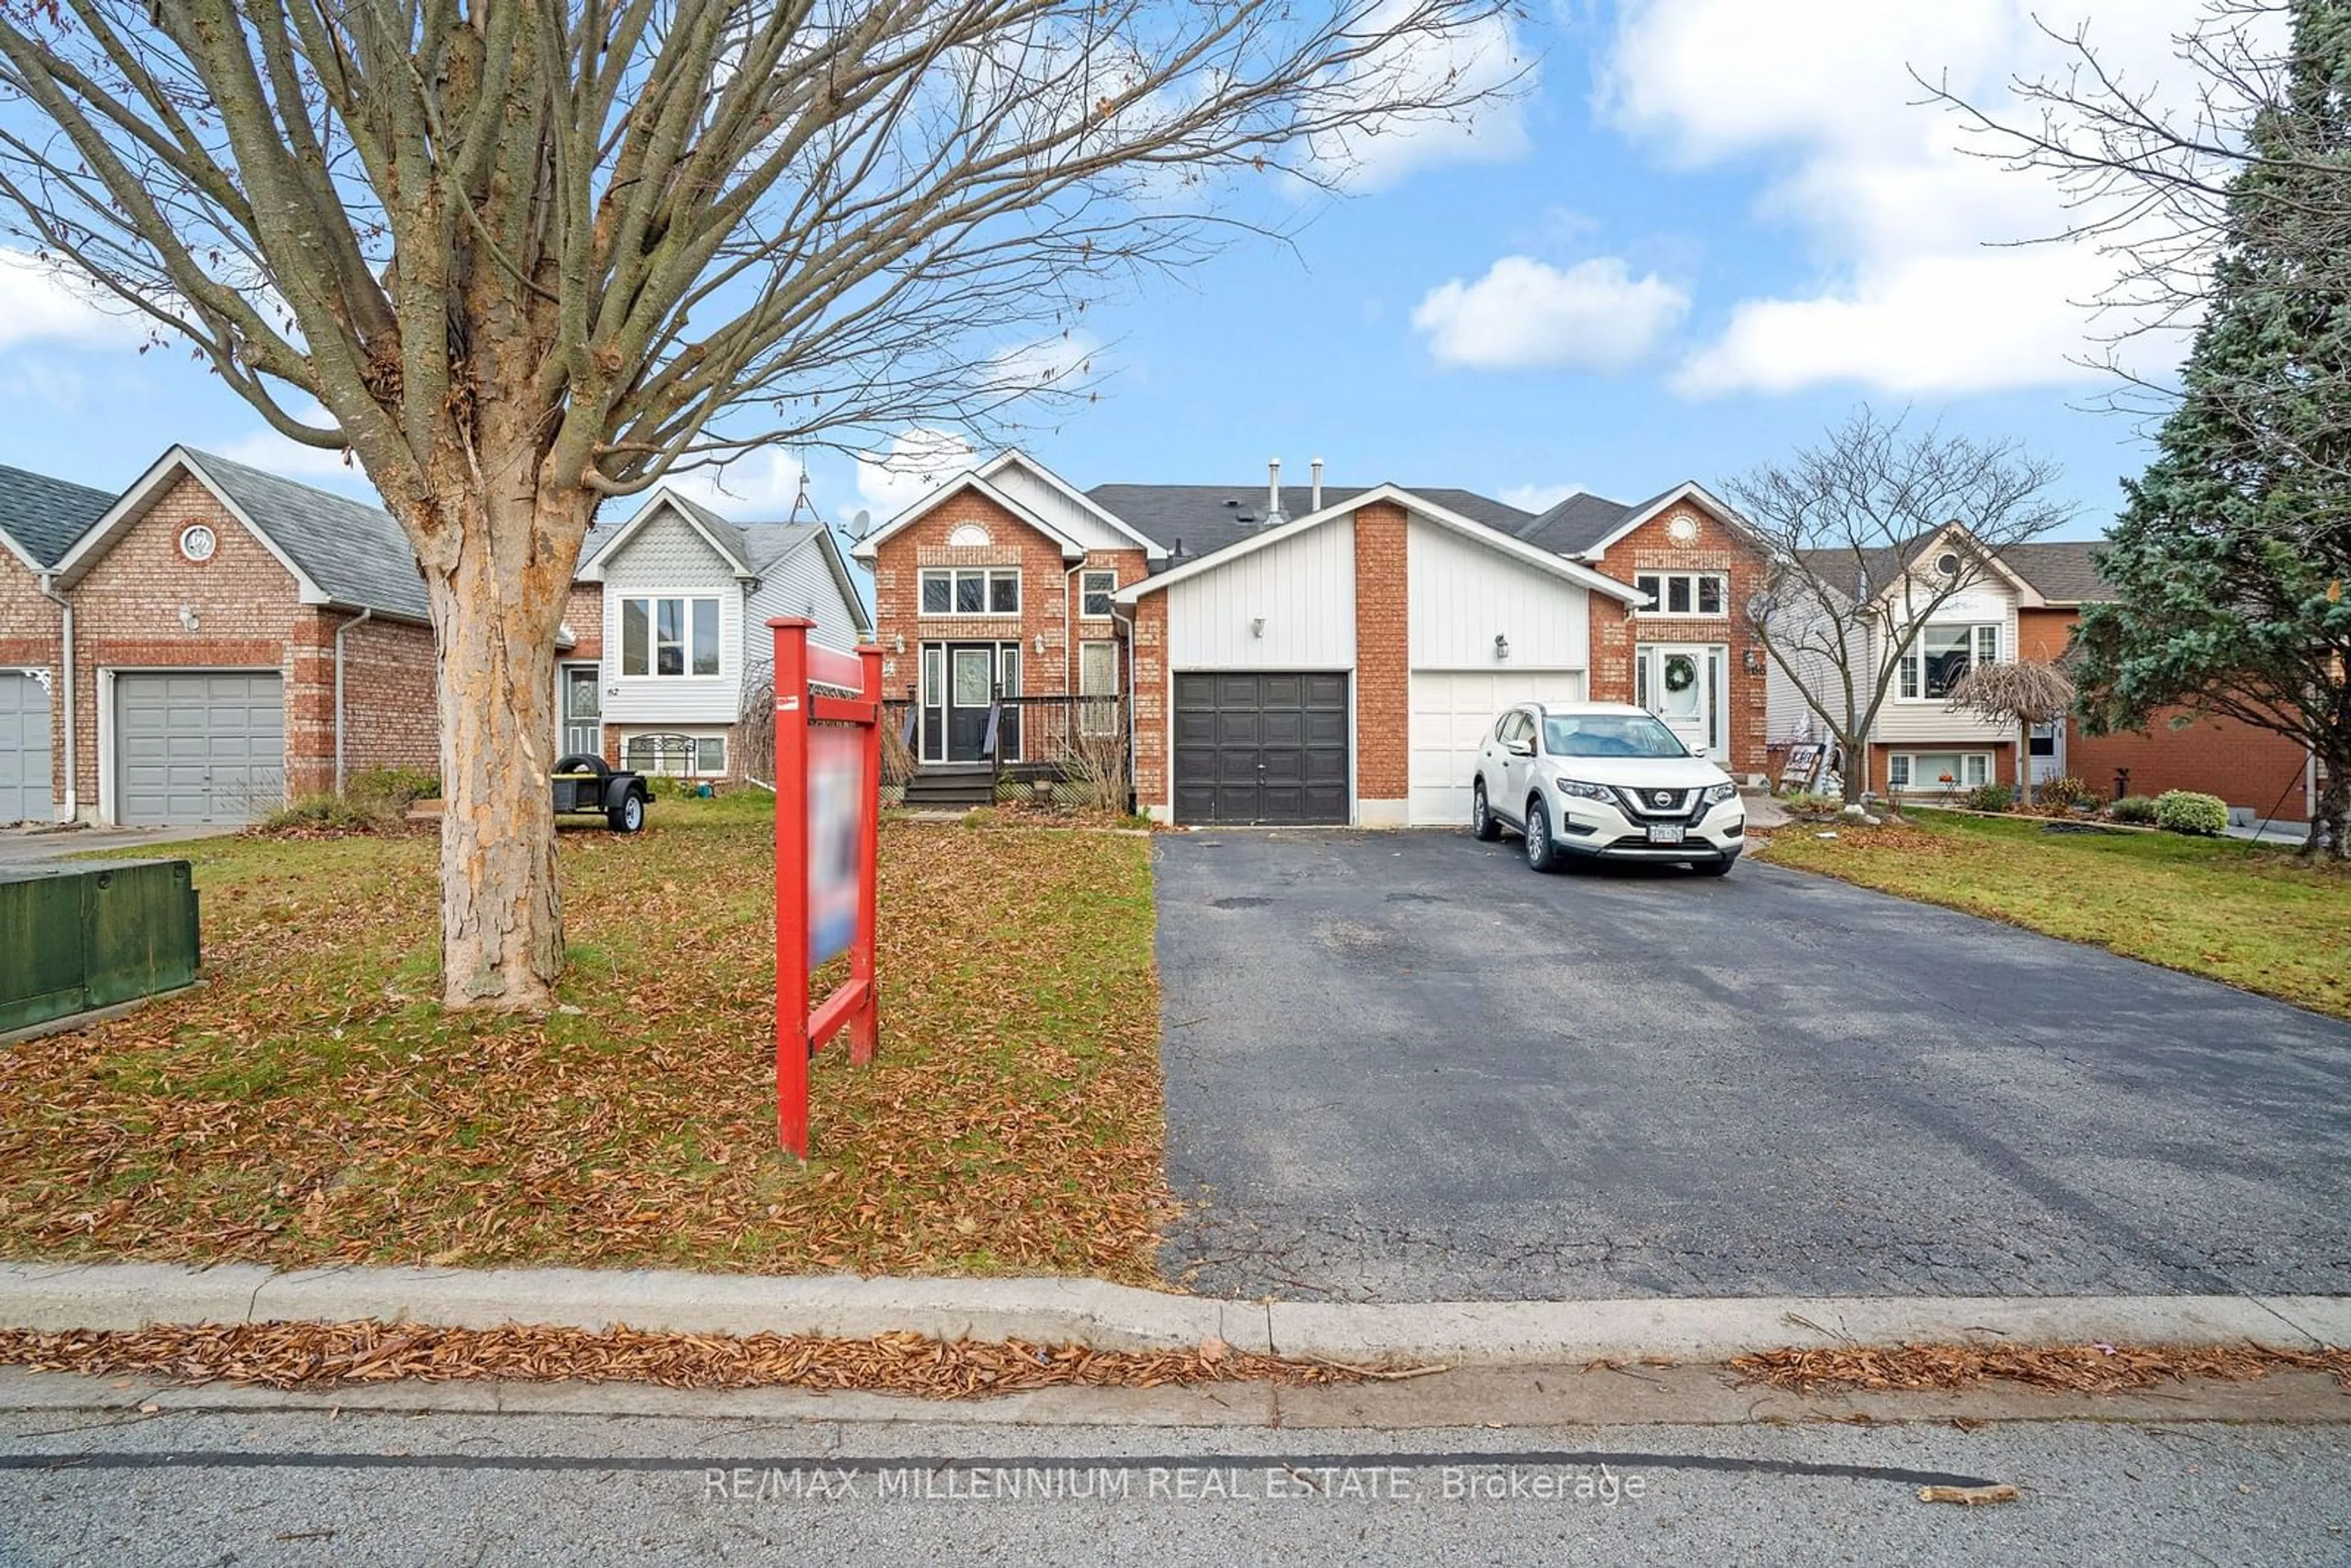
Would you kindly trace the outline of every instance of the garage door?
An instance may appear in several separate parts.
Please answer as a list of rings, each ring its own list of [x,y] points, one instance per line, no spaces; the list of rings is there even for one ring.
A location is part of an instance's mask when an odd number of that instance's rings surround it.
[[[243,822],[284,802],[283,695],[279,674],[250,672],[177,672],[122,674],[115,681],[115,815],[127,825],[186,825]]]
[[[47,688],[31,674],[14,671],[0,671],[0,823],[26,821],[49,821],[52,817],[50,711]]]
[[[1344,824],[1350,820],[1348,678],[1344,674],[1178,673],[1174,676],[1174,806],[1178,822]]]
[[[1410,821],[1416,826],[1460,825],[1468,822],[1474,760],[1492,724],[1502,710],[1520,701],[1578,701],[1585,697],[1585,674],[1579,670],[1541,670],[1457,672],[1416,670],[1410,678]]]

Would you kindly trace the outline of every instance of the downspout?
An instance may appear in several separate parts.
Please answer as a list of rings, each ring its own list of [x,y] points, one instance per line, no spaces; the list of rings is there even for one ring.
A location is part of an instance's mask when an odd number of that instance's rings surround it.
[[[61,672],[65,691],[63,706],[65,794],[63,821],[78,821],[78,766],[76,688],[77,685],[73,609],[69,601],[53,590],[57,576],[52,572],[43,572],[37,582],[39,591],[61,609]]]
[[[344,794],[346,787],[345,727],[345,636],[350,631],[371,619],[374,611],[370,607],[339,624],[334,635],[334,792],[339,798]]]

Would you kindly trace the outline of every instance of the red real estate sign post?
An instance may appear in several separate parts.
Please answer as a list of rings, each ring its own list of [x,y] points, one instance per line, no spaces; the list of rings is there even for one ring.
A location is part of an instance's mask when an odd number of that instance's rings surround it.
[[[780,1145],[804,1160],[810,1153],[809,1075],[813,1052],[847,1027],[852,1061],[871,1062],[878,1045],[876,977],[877,871],[880,809],[882,651],[869,644],[853,656],[810,643],[810,619],[789,616],[768,621],[774,636],[776,924],[778,1126]],[[851,977],[820,1002],[810,996],[812,971],[844,950],[851,955]]]

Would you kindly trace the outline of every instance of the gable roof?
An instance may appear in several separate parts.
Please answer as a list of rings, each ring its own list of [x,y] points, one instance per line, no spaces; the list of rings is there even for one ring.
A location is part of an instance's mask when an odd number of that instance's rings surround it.
[[[1582,494],[1567,497],[1531,523],[1520,537],[1545,549],[1587,560],[1600,559],[1610,546],[1683,500],[1696,500],[1739,531],[1746,531],[1736,511],[1694,480],[1687,480],[1629,507],[1597,497]]]
[[[2014,545],[2001,552],[1991,551],[1975,539],[1963,524],[1954,520],[1898,546],[1876,546],[1857,550],[1844,546],[1798,551],[1804,568],[1823,581],[1849,594],[1860,588],[1859,580],[1848,584],[1842,574],[1859,573],[1879,598],[1887,594],[1911,564],[1953,542],[1969,548],[2030,607],[2046,600],[2043,590],[2020,570],[2013,559],[2017,552],[2040,547]]]
[[[1065,560],[1081,560],[1087,551],[1082,544],[1034,509],[993,483],[977,468],[961,471],[907,507],[880,527],[855,542],[850,553],[861,561],[872,562],[881,543],[966,489],[976,490],[1008,512],[1056,543]]]
[[[423,580],[406,537],[388,512],[214,455],[175,444],[115,502],[56,565],[68,583],[83,575],[121,533],[147,515],[175,476],[184,473],[204,486],[295,578],[301,602],[367,610],[417,622],[430,622]]]
[[[2104,578],[2090,552],[2105,547],[2106,540],[2055,541],[2014,545],[2001,552],[2002,559],[2052,605],[2071,605],[2108,601],[2115,598],[2115,591]]]
[[[115,498],[111,493],[0,464],[0,547],[9,549],[37,572],[51,568],[67,553],[75,541],[110,507]]]
[[[643,507],[617,527],[591,526],[574,574],[574,581],[601,581],[609,559],[665,507],[676,513],[739,577],[756,576],[740,528],[710,509],[665,486],[654,489]]]
[[[1144,549],[1147,560],[1158,560],[1167,554],[1166,547],[1160,538],[1145,533],[1061,478],[1058,475],[1017,448],[1008,449],[977,470],[982,477],[992,480],[1007,467],[1018,465],[1090,516]]]
[[[1262,480],[1252,485],[1101,485],[1087,493],[1092,499],[1168,549],[1170,567],[1217,554],[1268,532],[1261,514],[1270,489]],[[1530,521],[1530,514],[1474,492],[1450,487],[1410,488],[1408,494],[1493,529],[1514,534]],[[1322,486],[1323,509],[1327,513],[1387,486]],[[1292,520],[1313,511],[1311,486],[1284,486],[1280,494],[1283,515]]]
[[[1408,512],[1547,572],[1631,604],[1645,598],[1636,589],[1516,538],[1513,534],[1455,511],[1429,498],[1428,494],[1410,491],[1393,484],[1383,484],[1329,503],[1322,509],[1270,528],[1260,528],[1213,553],[1193,558],[1118,590],[1115,601],[1132,606],[1141,598],[1288,539],[1375,502],[1392,502]]]
[[[872,622],[831,528],[823,523],[756,522],[733,525],[745,545],[745,555],[758,575],[764,577],[799,552],[812,546],[819,550],[841,598],[861,632],[872,633]]]

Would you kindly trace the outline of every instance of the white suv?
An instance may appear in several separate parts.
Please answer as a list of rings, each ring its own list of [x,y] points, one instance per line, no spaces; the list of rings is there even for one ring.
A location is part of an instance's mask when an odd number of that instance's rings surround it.
[[[1719,876],[1729,872],[1744,847],[1745,814],[1736,786],[1723,769],[1690,753],[1672,730],[1648,711],[1624,704],[1529,704],[1514,706],[1499,716],[1480,749],[1473,786],[1472,823],[1476,838],[1492,841],[1505,825],[1523,831],[1529,865],[1539,872],[1555,869],[1565,856],[1688,862],[1699,872]]]

